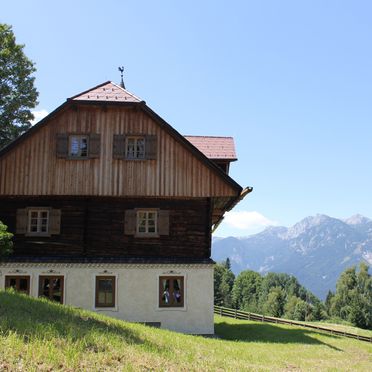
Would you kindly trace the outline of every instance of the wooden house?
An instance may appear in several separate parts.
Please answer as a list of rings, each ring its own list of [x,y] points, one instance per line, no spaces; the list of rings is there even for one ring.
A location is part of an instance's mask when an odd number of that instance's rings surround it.
[[[166,328],[188,333],[213,334],[213,262],[211,258],[211,232],[234,205],[252,189],[243,189],[228,175],[229,165],[236,157],[232,138],[182,136],[142,101],[122,87],[110,82],[106,82],[69,99],[28,131],[0,152],[0,218],[14,234],[14,253],[0,263],[0,288],[11,287],[36,297],[43,296],[55,301],[101,312],[128,321],[150,323]]]

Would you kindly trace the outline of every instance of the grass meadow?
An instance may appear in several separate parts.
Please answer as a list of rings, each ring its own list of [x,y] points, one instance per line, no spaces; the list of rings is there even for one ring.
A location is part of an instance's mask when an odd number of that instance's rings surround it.
[[[0,291],[0,371],[87,371],[219,371],[299,371],[303,370],[346,371],[370,371],[372,364],[372,344],[351,339],[318,333],[304,328],[235,320],[216,316],[215,321],[216,338],[178,334],[167,330],[157,329],[113,319],[87,311],[9,292]]]

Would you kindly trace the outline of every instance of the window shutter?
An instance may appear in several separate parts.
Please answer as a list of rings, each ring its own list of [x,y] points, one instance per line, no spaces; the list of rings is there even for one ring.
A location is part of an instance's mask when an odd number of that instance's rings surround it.
[[[125,136],[123,135],[114,134],[113,139],[113,158],[116,159],[123,159],[125,156]]]
[[[134,210],[127,210],[125,211],[124,234],[127,235],[134,235],[136,232],[136,224],[137,220],[136,215],[136,211]]]
[[[145,143],[146,159],[153,160],[157,158],[157,136],[153,135],[149,135],[145,136]]]
[[[158,221],[158,231],[159,235],[169,235],[169,210],[159,210]]]
[[[51,209],[49,216],[49,233],[54,235],[58,235],[60,234],[61,218],[61,210],[57,209]]]
[[[89,157],[92,158],[99,158],[100,156],[100,134],[96,133],[92,133],[89,137]]]
[[[16,216],[16,234],[25,234],[27,233],[28,219],[28,210],[26,209],[17,209]]]
[[[68,154],[68,135],[64,133],[58,133],[56,139],[56,154],[58,158],[67,158]]]

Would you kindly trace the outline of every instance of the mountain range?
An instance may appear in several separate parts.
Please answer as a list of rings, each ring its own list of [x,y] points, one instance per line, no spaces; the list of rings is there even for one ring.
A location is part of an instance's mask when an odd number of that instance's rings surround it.
[[[348,267],[358,265],[362,260],[372,266],[372,220],[361,215],[356,215],[344,220],[318,214],[318,215],[305,218],[291,227],[268,227],[263,232],[246,237],[213,238],[212,247],[212,258],[219,263],[229,257],[232,271],[237,275],[242,271],[249,269],[264,274],[268,272],[281,272],[293,275],[298,279],[300,283],[320,298],[324,300],[329,290],[334,291],[337,280],[342,272]]]

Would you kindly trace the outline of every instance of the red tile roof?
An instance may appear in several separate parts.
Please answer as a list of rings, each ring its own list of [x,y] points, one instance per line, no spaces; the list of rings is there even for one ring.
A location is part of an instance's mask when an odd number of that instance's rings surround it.
[[[73,100],[98,101],[123,102],[141,102],[141,99],[129,92],[127,90],[112,82],[108,81],[93,88],[83,92],[70,98]]]
[[[219,160],[217,159],[233,161],[237,159],[235,151],[234,141],[232,137],[226,137],[204,136],[190,136],[188,135],[184,137],[203,153],[206,156],[210,159]]]

